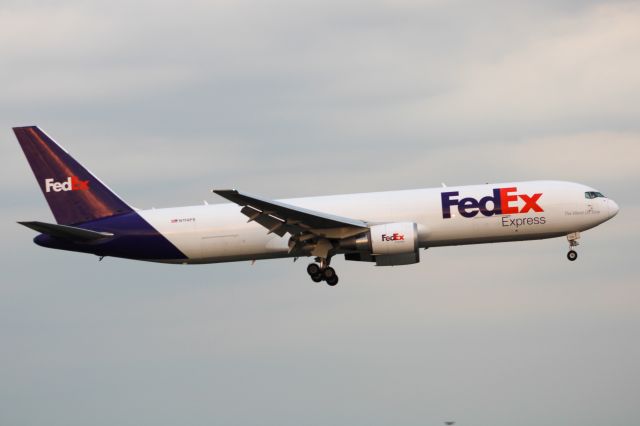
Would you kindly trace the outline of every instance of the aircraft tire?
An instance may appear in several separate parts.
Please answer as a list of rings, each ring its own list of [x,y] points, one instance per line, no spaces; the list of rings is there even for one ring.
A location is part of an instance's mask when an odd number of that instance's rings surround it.
[[[315,263],[312,263],[307,266],[307,272],[310,276],[314,277],[313,276],[321,273],[321,270],[319,265]]]
[[[338,281],[338,276],[334,274],[329,278],[326,279],[326,281],[329,286],[333,286],[337,285]]]
[[[321,273],[316,274],[312,275],[311,276],[312,281],[316,282],[320,282],[324,279]]]
[[[567,257],[569,261],[574,261],[577,259],[578,255],[577,251],[571,250],[567,253]]]
[[[326,280],[328,280],[335,276],[336,276],[336,274],[335,270],[331,267],[326,267],[322,272],[323,278]]]

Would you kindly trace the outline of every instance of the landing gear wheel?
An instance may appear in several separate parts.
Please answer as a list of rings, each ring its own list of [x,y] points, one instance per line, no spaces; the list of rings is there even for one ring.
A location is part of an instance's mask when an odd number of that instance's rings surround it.
[[[568,235],[567,234],[567,239],[569,243],[569,252],[567,253],[567,257],[569,261],[574,261],[578,258],[578,254],[574,249],[574,247],[578,246],[580,242],[576,241],[580,238],[580,234],[579,232],[575,232]]]
[[[327,267],[322,271],[322,275],[324,279],[328,281],[331,278],[336,276],[335,270],[331,267]]]
[[[330,258],[326,258],[316,257],[315,261],[320,263],[312,263],[307,266],[307,272],[313,281],[316,282],[326,281],[328,285],[335,286],[338,282],[338,278],[334,269],[329,266]]]
[[[319,265],[315,263],[312,263],[307,266],[307,273],[311,276],[317,275],[321,273],[321,270]]]
[[[330,286],[335,286],[338,282],[338,276],[334,274],[329,278],[326,279],[327,284]]]

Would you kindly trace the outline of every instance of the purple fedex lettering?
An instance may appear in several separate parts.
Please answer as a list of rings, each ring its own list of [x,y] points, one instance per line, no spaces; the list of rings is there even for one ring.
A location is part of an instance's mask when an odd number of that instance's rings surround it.
[[[500,189],[493,189],[493,196],[487,196],[480,199],[479,201],[471,197],[464,198],[460,200],[456,198],[459,194],[459,191],[445,192],[441,193],[442,209],[442,216],[444,219],[451,218],[451,207],[456,206],[461,216],[468,218],[475,217],[479,212],[488,217],[497,214],[502,214],[500,193]],[[492,207],[490,210],[488,204],[492,203]]]
[[[451,218],[451,206],[459,204],[457,200],[451,200],[451,196],[456,197],[459,195],[459,191],[453,191],[451,192],[445,192],[441,193],[441,197],[443,217],[445,219]]]
[[[480,199],[479,204],[480,212],[485,216],[499,215],[503,213],[502,210],[502,204],[500,194],[500,189],[493,189],[493,196],[487,196]],[[487,206],[489,202],[493,204],[493,207],[490,211]]]

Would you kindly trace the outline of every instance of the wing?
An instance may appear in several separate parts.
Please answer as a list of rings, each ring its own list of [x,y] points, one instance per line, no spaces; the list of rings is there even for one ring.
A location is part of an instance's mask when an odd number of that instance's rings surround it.
[[[274,233],[283,237],[287,232],[294,236],[309,235],[313,237],[334,238],[343,238],[358,234],[368,229],[367,223],[363,221],[306,209],[277,201],[268,200],[234,190],[213,190],[213,192],[242,207],[241,212],[248,217],[250,221],[255,221],[267,229],[269,233]]]

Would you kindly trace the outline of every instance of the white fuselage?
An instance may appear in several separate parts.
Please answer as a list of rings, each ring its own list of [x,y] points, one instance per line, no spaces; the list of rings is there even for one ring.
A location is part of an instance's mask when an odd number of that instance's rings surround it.
[[[291,205],[338,216],[361,220],[371,224],[398,222],[413,222],[418,224],[419,247],[427,247],[551,238],[589,229],[613,217],[619,208],[612,200],[603,197],[590,199],[585,197],[585,193],[594,189],[577,183],[552,181],[531,181],[467,186],[325,196],[280,200]],[[181,263],[207,263],[289,257],[288,234],[283,237],[268,233],[263,226],[247,220],[236,204],[219,204],[138,211],[140,215],[189,258]],[[444,217],[443,193],[459,193],[448,198],[458,202],[465,198],[480,200],[491,195],[496,188],[518,188],[506,194],[511,198],[502,208],[507,212],[484,214],[470,201],[459,210],[458,205],[449,205],[450,217]],[[532,194],[541,194],[527,207],[527,197],[531,201]],[[484,205],[487,209],[495,207],[490,199]]]

